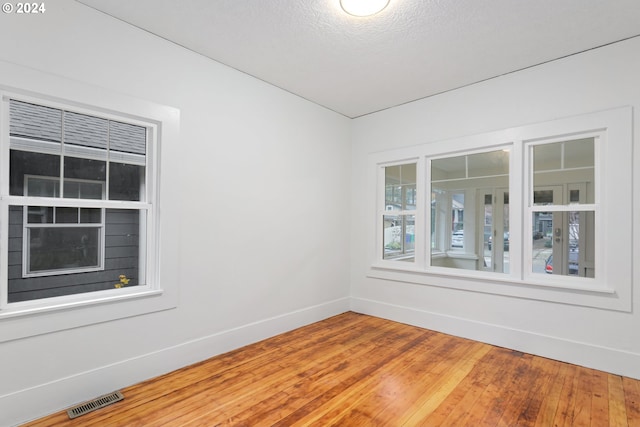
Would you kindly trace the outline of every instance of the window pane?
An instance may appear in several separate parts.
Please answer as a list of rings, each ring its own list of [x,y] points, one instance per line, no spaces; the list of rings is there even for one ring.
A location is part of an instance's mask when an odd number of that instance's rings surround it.
[[[384,250],[383,257],[385,259],[407,261],[413,261],[415,249],[415,215],[384,215],[383,237]]]
[[[52,207],[30,206],[28,208],[28,224],[40,224],[53,223],[54,216]]]
[[[509,170],[509,152],[506,150],[502,150],[483,153],[474,154],[468,156],[468,177],[486,177],[504,175],[508,174]]]
[[[415,210],[416,200],[416,164],[407,164],[405,165],[391,166],[385,168],[385,210],[389,211],[400,210]]]
[[[15,136],[24,137],[30,139],[59,142],[61,141],[62,115],[61,110],[19,101],[11,99],[10,104],[10,135]]]
[[[103,184],[106,180],[106,162],[98,160],[87,159],[72,157],[65,157],[64,166],[64,175],[65,179],[64,186],[64,198],[103,199]]]
[[[533,272],[560,275],[587,277],[595,277],[595,252],[594,247],[595,215],[593,211],[571,211],[567,212],[535,212],[533,218],[534,230],[532,243],[533,247]]]
[[[99,228],[91,227],[70,228],[66,227],[59,228],[35,228],[29,229],[29,272],[39,272],[53,270],[98,266],[98,258],[100,242]]]
[[[110,173],[109,196],[109,200],[118,200],[141,201],[141,186],[144,182],[144,178],[145,168],[142,166],[112,162],[110,165]]]
[[[97,221],[104,211],[104,226],[46,227],[28,227],[26,236],[29,257],[23,255],[23,207],[12,205],[9,209],[9,267],[8,271],[9,293],[8,298],[9,302],[24,301],[145,284],[144,268],[140,268],[140,255],[145,246],[145,241],[140,238],[140,230],[146,225],[146,211],[111,209],[89,209],[81,208],[80,218]],[[23,257],[27,264],[27,270],[33,274],[46,273],[38,276],[22,276]],[[95,267],[95,271],[83,271],[73,272],[74,269],[91,269]],[[100,238],[104,229],[105,239]],[[44,210],[53,209],[45,206]],[[104,255],[104,263],[100,260]]]
[[[493,260],[492,249],[494,229],[493,210],[493,198],[492,194],[484,194],[483,213],[484,217],[483,226],[483,246],[482,250],[483,260],[483,268],[490,271],[492,270]]]
[[[430,232],[431,244],[431,265],[436,266],[470,270],[480,270],[509,273],[509,201],[508,197],[510,152],[502,149],[486,152],[431,160],[431,228]]]
[[[64,190],[65,198],[95,199],[99,200],[103,198],[103,191],[104,185],[100,183],[65,180],[65,185]]]
[[[59,180],[46,178],[27,177],[27,195],[37,197],[59,197]]]
[[[118,209],[107,209],[105,220],[105,240],[105,271],[109,276],[117,279],[121,276],[126,276],[127,280],[126,286],[135,286],[144,283],[143,271],[139,271],[140,255],[145,243],[141,238],[141,229],[145,228],[146,218],[146,211]]]
[[[103,199],[103,190],[104,186],[102,184],[82,182],[80,185],[80,198],[87,199]]]
[[[65,171],[64,176],[67,178],[96,181],[106,181],[106,162],[99,160],[71,157],[65,157],[65,165],[64,163]]]
[[[66,199],[67,198],[79,198],[80,190],[80,186],[79,182],[75,181],[70,181],[66,180],[65,183],[64,191]]]
[[[464,199],[466,195],[462,192],[457,192],[452,194],[451,201],[452,232],[451,247],[454,248],[464,248],[464,212],[465,204]]]
[[[79,222],[78,213],[78,208],[68,207],[55,207],[55,223],[60,224],[64,223],[67,224],[76,224]]]
[[[136,154],[145,155],[146,151],[146,128],[144,127],[120,122],[110,121],[109,125],[110,139],[110,150]]]
[[[554,204],[554,193],[552,189],[547,190],[534,190],[534,205],[550,205]]]
[[[457,179],[466,178],[466,156],[459,156],[453,157],[432,160],[431,165],[431,177],[432,181],[437,181]]]
[[[98,208],[80,208],[80,223],[101,223],[102,214],[102,210]]]
[[[564,167],[568,169],[586,167],[594,167],[594,138],[587,138],[578,140],[568,141],[564,143]]]
[[[65,111],[64,116],[64,140],[65,144],[70,144],[106,150],[108,138],[108,120],[92,116]]]
[[[501,243],[503,248],[502,267],[502,272],[506,273],[510,273],[510,239],[509,204],[509,193],[505,193],[503,199],[503,228],[502,241],[498,237],[497,244]]]
[[[534,163],[534,205],[554,204],[558,205],[594,203],[594,138],[587,138],[547,144],[536,145],[532,146]],[[548,189],[545,193],[539,192],[540,187],[548,187],[567,186],[572,185],[572,193],[568,193],[564,189],[559,190],[567,196],[552,195]]]
[[[509,194],[505,189],[496,191],[495,196],[484,194],[484,223],[482,247],[482,269],[488,271],[510,273],[510,245],[509,222]],[[501,206],[503,211],[498,210]]]
[[[45,154],[14,150],[10,151],[10,194],[24,196],[25,175],[51,177],[55,178],[60,176],[60,157],[56,155]],[[52,197],[57,197],[59,193],[53,188],[60,188],[55,184],[48,184],[51,186],[43,185],[41,189],[34,188],[35,196],[41,196]]]
[[[562,143],[554,143],[552,144],[542,144],[534,147],[534,171],[537,172],[548,170],[558,170],[562,168],[561,162],[562,156]]]

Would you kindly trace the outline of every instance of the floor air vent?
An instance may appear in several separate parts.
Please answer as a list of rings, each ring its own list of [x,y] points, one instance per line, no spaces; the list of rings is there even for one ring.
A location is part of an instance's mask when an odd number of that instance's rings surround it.
[[[124,399],[124,396],[118,391],[105,395],[104,395],[92,400],[81,404],[67,410],[68,415],[70,419],[72,419],[93,411],[109,405]]]

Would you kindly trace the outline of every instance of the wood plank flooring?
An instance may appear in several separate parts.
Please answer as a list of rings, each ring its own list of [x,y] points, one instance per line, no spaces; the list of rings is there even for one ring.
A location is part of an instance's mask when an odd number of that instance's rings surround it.
[[[231,352],[122,390],[125,400],[70,421],[64,411],[26,425],[30,427],[63,426],[103,427],[108,426],[178,426],[182,427],[217,426],[593,426],[640,426],[640,381],[530,355],[394,322],[349,312]]]

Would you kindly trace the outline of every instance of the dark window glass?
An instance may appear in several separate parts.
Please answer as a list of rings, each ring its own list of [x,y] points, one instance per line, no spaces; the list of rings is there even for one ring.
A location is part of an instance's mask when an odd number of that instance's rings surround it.
[[[78,224],[78,208],[68,207],[56,207],[55,210],[56,215],[55,218],[55,223],[60,224]]]
[[[11,150],[10,155],[10,194],[24,196],[24,189],[25,175],[56,177],[60,177],[60,157],[56,155],[37,153],[15,150]],[[43,194],[43,196],[49,196],[49,194]]]
[[[37,228],[29,230],[29,272],[39,272],[60,269],[71,269],[76,268],[98,266],[98,260],[100,236],[99,228],[91,227],[63,227],[59,228]]]
[[[109,200],[117,200],[140,201],[140,188],[144,175],[144,167],[142,166],[118,163],[110,163],[110,173]]]
[[[53,207],[29,206],[28,209],[28,224],[42,224],[53,223]]]
[[[97,208],[80,208],[80,222],[85,224],[90,223],[101,223],[101,209]]]
[[[64,186],[64,198],[103,199],[103,184],[106,180],[106,162],[104,161],[71,157],[65,157],[64,166],[64,175],[65,179]],[[95,181],[93,182],[84,182],[79,180]]]

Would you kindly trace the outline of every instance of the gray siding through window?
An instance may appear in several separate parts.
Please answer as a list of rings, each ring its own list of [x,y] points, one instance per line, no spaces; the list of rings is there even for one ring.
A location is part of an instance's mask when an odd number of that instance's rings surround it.
[[[12,100],[10,102],[10,134],[14,136],[18,136],[48,141],[61,142],[62,134],[62,111],[56,109]]]
[[[10,135],[35,140],[61,142],[68,144],[112,151],[140,155],[144,156],[146,152],[146,127],[109,120],[87,115],[56,109],[15,100],[10,100]]]
[[[144,155],[146,151],[146,129],[142,127],[114,121],[110,121],[110,149],[114,151],[118,151]]]
[[[139,220],[140,212],[136,210],[116,209],[107,209],[105,217],[105,265],[103,271],[22,278],[23,218],[22,207],[11,206],[9,210],[8,297],[9,303],[109,289],[114,289],[114,285],[119,282],[119,276],[123,274],[131,280],[127,286],[138,286],[139,244]]]
[[[106,149],[108,144],[108,120],[91,116],[69,112],[65,112],[64,117],[64,143],[103,149]]]

